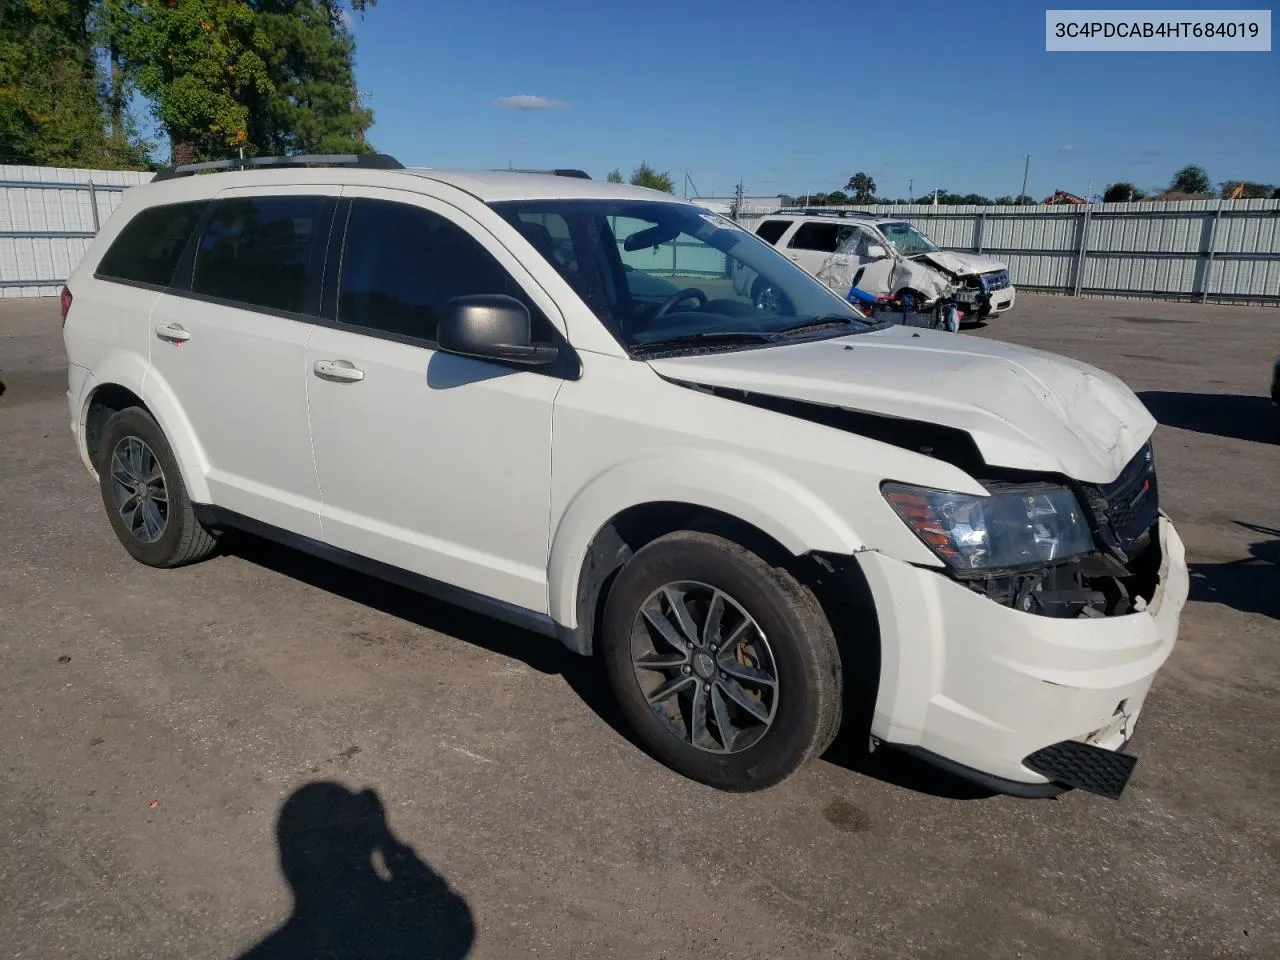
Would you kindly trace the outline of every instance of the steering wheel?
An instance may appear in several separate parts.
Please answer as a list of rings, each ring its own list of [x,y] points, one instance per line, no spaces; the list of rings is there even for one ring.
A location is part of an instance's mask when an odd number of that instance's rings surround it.
[[[685,288],[672,295],[663,302],[651,319],[655,320],[664,316],[676,305],[686,300],[693,299],[698,301],[700,307],[704,307],[708,300],[707,295],[701,290],[697,288]]]

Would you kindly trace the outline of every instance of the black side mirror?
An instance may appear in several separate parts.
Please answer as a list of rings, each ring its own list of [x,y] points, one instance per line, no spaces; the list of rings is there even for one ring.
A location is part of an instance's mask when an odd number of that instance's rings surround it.
[[[532,366],[546,365],[558,360],[560,349],[552,344],[537,344],[532,342],[530,314],[525,305],[515,298],[504,295],[481,294],[459,297],[451,300],[438,328],[437,343],[441,351],[478,358]]]

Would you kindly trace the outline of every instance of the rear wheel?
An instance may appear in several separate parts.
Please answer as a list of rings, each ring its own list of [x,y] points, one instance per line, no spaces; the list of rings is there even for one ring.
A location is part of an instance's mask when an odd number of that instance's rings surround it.
[[[197,561],[211,554],[216,546],[216,537],[199,523],[169,444],[155,420],[142,408],[130,407],[113,414],[104,425],[99,439],[97,468],[102,498],[113,530],[126,550],[138,561],[154,567],[174,567]]]
[[[841,705],[841,668],[832,629],[813,594],[785,570],[773,566],[737,543],[711,534],[682,531],[659,538],[636,553],[618,575],[606,605],[601,641],[610,681],[622,709],[641,740],[657,758],[684,775],[723,790],[759,790],[778,783],[828,746],[839,728]]]

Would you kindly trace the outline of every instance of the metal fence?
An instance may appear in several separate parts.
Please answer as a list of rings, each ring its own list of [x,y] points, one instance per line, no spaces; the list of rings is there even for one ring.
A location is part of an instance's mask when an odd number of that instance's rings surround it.
[[[123,191],[130,186],[149,181],[154,174],[142,171],[116,171],[0,165],[0,297],[55,296],[93,237],[120,202]]]
[[[897,217],[915,224],[943,249],[984,254],[1007,262],[1013,281],[1019,288],[1057,293],[1280,304],[1280,200],[1205,201],[1095,204],[1087,206],[978,206],[870,205],[856,209]],[[739,219],[751,230],[771,209],[745,209]]]
[[[940,248],[991,255],[1008,263],[1014,283],[1023,289],[1065,293],[1280,304],[1280,200],[1209,201],[1005,207],[866,206],[857,209],[899,217],[918,225]],[[118,205],[125,188],[151,180],[152,173],[0,165],[0,297],[54,296],[98,230]],[[663,255],[674,258],[666,270],[678,274],[719,274],[721,263],[706,262],[705,250],[673,244]],[[748,207],[739,217],[750,230],[772,210]],[[631,255],[635,268],[658,267],[648,251]]]

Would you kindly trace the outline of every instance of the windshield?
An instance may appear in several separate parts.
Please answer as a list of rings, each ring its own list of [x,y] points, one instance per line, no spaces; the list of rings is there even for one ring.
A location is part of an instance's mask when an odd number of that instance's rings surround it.
[[[938,251],[939,249],[922,233],[909,223],[903,222],[893,222],[879,224],[881,230],[898,251],[905,256]]]
[[[630,351],[643,351],[674,340],[696,340],[723,346],[766,343],[797,335],[847,335],[873,326],[855,308],[768,245],[725,218],[687,204],[660,201],[540,200],[495,202],[492,207],[523,234]]]

